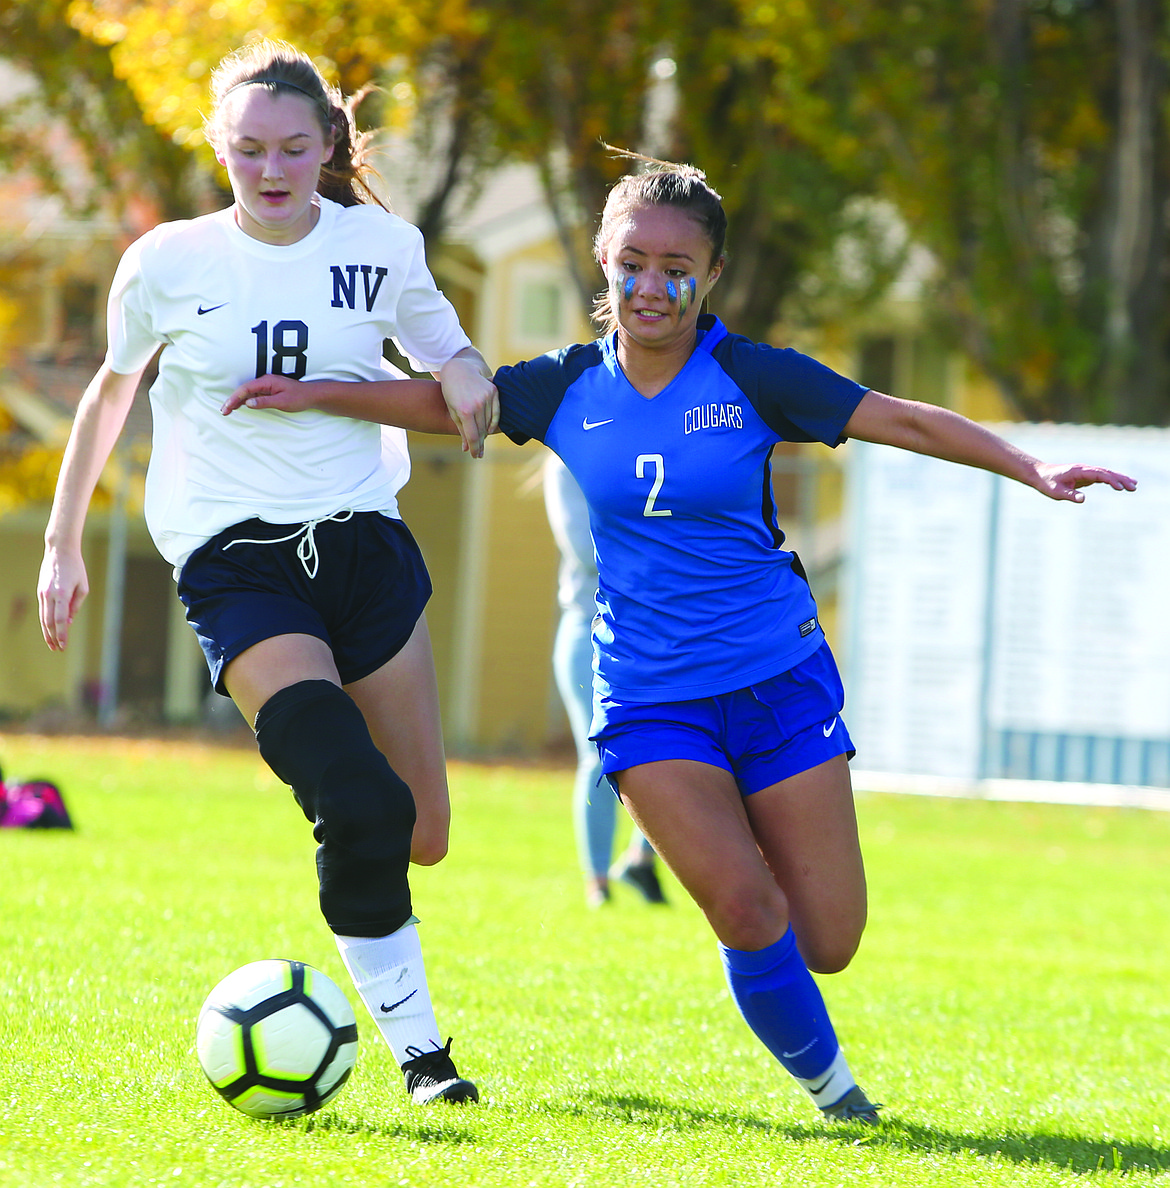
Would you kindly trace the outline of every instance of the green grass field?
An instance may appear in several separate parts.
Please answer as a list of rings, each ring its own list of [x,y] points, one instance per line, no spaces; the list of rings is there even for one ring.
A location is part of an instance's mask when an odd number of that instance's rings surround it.
[[[1153,813],[876,796],[858,798],[871,882],[871,925],[853,967],[821,982],[855,1072],[889,1118],[880,1130],[827,1126],[749,1033],[730,1002],[706,924],[672,883],[670,908],[650,908],[622,887],[606,910],[587,911],[575,869],[568,813],[570,772],[553,768],[451,765],[455,827],[449,860],[414,877],[415,900],[436,1010],[462,1070],[481,1085],[481,1105],[420,1110],[407,1103],[398,1072],[353,993],[316,908],[311,836],[295,805],[251,750],[197,743],[0,735],[0,762],[8,774],[57,778],[79,825],[76,834],[5,831],[0,835],[0,1185],[355,1186],[584,1186],[743,1185],[1013,1186],[1170,1183],[1170,817]],[[234,967],[265,956],[297,957],[321,968],[346,988],[358,1013],[361,1045],[356,1072],[341,1095],[316,1116],[283,1125],[250,1122],[209,1089],[193,1055],[194,1016],[210,987]]]

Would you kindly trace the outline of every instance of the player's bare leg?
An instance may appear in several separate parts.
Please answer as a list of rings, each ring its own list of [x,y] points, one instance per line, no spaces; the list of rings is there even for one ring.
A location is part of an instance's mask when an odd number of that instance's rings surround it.
[[[249,648],[227,664],[223,672],[223,680],[233,700],[248,723],[253,726],[260,708],[279,690],[305,680],[328,680],[340,687],[341,683],[330,648],[321,638],[306,634],[286,634],[265,639]]]
[[[440,861],[447,853],[451,813],[438,696],[430,639],[425,617],[420,617],[408,642],[390,661],[368,676],[345,687],[362,710],[374,741],[391,765],[412,790],[417,810],[411,856],[413,862],[430,866]]]
[[[722,769],[692,760],[670,760],[634,766],[618,774],[620,794],[633,819],[706,916],[719,941],[734,948],[759,949],[775,942],[787,929],[789,904],[760,854],[741,795],[732,776]]]
[[[753,836],[787,902],[790,920],[802,955],[812,971],[825,974],[843,971],[857,950],[866,921],[867,907],[866,883],[847,759],[842,754],[743,799]]]
[[[822,997],[799,950],[792,923],[798,918],[812,952],[824,968],[842,969],[856,949],[865,917],[864,880],[850,798],[846,808],[832,760],[820,776],[794,777],[771,787],[758,807],[743,797],[729,772],[694,760],[672,760],[636,766],[618,774],[619,786],[633,818],[706,915],[718,937],[732,995],[751,1028],[830,1119],[876,1122],[876,1109],[857,1086],[837,1042]],[[826,775],[838,786],[818,827],[814,827],[813,797]],[[818,835],[804,855],[798,838],[782,844],[775,835],[786,828]],[[845,876],[837,882],[824,864],[838,859],[844,862]],[[773,870],[788,874],[794,871],[791,900]],[[762,853],[755,828],[761,828],[769,858]]]
[[[437,686],[426,618],[421,615],[409,640],[395,656],[375,672],[345,687],[363,712],[376,745],[413,792],[416,814],[410,860],[427,866],[439,862],[447,853],[450,809]],[[441,1047],[436,1040],[403,1044],[414,1008],[423,1009],[433,1019],[417,936],[413,923],[392,936],[365,942],[359,938],[339,938],[338,943],[358,990],[404,1071],[408,1090],[416,1103],[476,1101],[479,1095],[473,1083],[460,1077],[450,1057],[450,1041]],[[410,997],[417,990],[426,1002]]]

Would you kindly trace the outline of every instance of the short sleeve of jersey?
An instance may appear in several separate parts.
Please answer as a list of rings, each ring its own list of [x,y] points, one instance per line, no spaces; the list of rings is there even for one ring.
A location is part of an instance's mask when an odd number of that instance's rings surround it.
[[[457,313],[443,293],[437,287],[425,261],[424,245],[421,233],[412,227],[414,242],[396,313],[398,331],[394,341],[416,371],[435,371],[461,350],[472,344],[460,324]]]
[[[573,345],[526,362],[500,368],[494,377],[500,398],[500,429],[518,446],[533,438],[544,443],[547,430],[568,389],[586,368],[600,362],[600,349],[597,343]]]
[[[765,424],[784,441],[797,442],[817,441],[834,447],[844,441],[843,430],[868,388],[843,376],[818,361],[789,348],[778,348],[753,342],[741,336],[728,334],[713,347],[712,355],[741,389]]]
[[[107,359],[114,372],[125,375],[134,373],[148,362],[163,341],[154,331],[149,286],[143,272],[144,260],[153,236],[149,233],[129,247],[119,263],[110,291],[107,306]]]

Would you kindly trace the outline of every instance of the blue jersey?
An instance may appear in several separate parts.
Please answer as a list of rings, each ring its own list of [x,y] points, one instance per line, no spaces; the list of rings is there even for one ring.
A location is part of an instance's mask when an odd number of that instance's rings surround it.
[[[796,351],[761,345],[729,333],[716,318],[700,317],[697,347],[669,386],[650,400],[635,391],[617,361],[615,336],[552,353],[497,372],[502,430],[518,445],[534,437],[559,454],[587,497],[598,565],[598,616],[594,624],[598,694],[638,702],[682,701],[729,692],[789,670],[824,642],[812,594],[783,545],[772,498],[770,455],[778,441],[840,443],[844,427],[867,389]]]

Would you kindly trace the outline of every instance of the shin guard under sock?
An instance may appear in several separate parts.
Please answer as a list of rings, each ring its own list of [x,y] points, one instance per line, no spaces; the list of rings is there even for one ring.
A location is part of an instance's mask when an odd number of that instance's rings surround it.
[[[314,824],[322,914],[333,931],[347,935],[381,937],[400,929],[413,913],[407,876],[415,817],[413,795],[374,744],[360,709],[340,687],[327,680],[306,680],[279,690],[262,706],[256,717],[256,736],[261,755],[279,778],[290,785],[306,817]]]
[[[732,997],[748,1025],[780,1063],[808,1090],[819,1106],[821,1097],[833,1092],[835,1102],[853,1085],[822,996],[798,949],[791,926],[779,940],[761,951],[742,951],[719,946]],[[831,1073],[833,1084],[822,1084]]]

